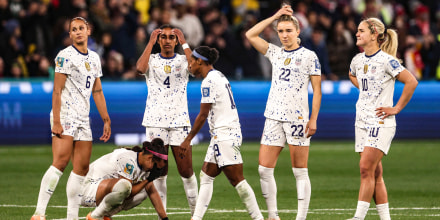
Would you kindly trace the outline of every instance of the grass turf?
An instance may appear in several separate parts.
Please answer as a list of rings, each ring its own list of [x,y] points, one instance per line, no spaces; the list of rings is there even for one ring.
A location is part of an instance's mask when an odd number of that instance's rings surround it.
[[[439,147],[440,141],[436,140],[395,140],[392,145],[389,155],[383,159],[384,171],[384,177],[388,190],[392,219],[440,219],[440,170],[438,159],[440,155]],[[312,141],[309,160],[309,174],[312,185],[312,195],[308,219],[345,219],[353,216],[356,207],[359,184],[359,171],[358,166],[359,156],[354,152],[353,141]],[[29,219],[35,209],[41,179],[52,160],[51,147],[47,146],[26,146],[0,147],[0,220]],[[234,188],[230,184],[222,173],[214,182],[214,193],[208,210],[204,219],[250,219]],[[281,219],[295,219],[297,205],[295,180],[292,172],[289,154],[287,148],[281,152],[275,172],[278,189],[278,207]],[[168,180],[168,211],[170,219],[190,219],[190,214],[182,184],[173,159],[171,159]],[[260,207],[263,211],[263,215],[267,217],[265,202],[261,195],[258,171],[258,143],[244,143],[241,149],[244,161],[244,171],[245,177],[254,190]],[[66,217],[66,200],[65,187],[71,168],[70,164],[66,169],[50,202],[46,212],[48,219],[61,219]],[[113,219],[157,219],[150,201],[146,201],[132,210],[120,213]],[[208,143],[203,143],[193,147],[193,164],[197,177],[200,171]],[[95,144],[93,148],[92,161],[100,156],[112,151],[116,146],[108,144]],[[373,201],[366,219],[379,219]],[[80,216],[84,218],[92,208],[80,208]]]

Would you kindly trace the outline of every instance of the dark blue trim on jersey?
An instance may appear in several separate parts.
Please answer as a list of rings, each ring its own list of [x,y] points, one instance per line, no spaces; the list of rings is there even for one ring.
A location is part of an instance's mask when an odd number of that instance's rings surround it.
[[[79,53],[86,56],[87,54],[88,56],[88,47],[87,49],[87,53],[83,53],[78,50],[74,45],[71,46]]]
[[[299,48],[291,50],[288,50],[284,49],[285,52],[293,52],[298,50],[302,48],[302,46],[299,46]]]
[[[370,58],[374,56],[380,52],[382,50],[380,49],[375,53],[373,54],[368,56],[368,55],[365,54],[365,57]]]
[[[175,53],[174,52],[174,56],[170,57],[163,57],[160,52],[159,55],[162,59],[171,59],[175,58],[177,54]]]

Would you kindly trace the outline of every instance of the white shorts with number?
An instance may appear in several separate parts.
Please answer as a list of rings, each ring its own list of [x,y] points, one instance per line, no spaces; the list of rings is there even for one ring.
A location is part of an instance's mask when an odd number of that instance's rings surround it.
[[[365,128],[355,127],[355,152],[363,152],[364,147],[371,147],[376,148],[382,151],[386,156],[390,148],[391,143],[396,131],[396,127],[379,127]]]
[[[309,146],[311,137],[306,138],[307,134],[305,132],[306,127],[307,123],[305,122],[287,122],[279,121],[267,118],[265,122],[264,129],[261,140],[261,144],[271,146],[279,146],[284,147],[286,142],[291,145],[296,146]]]
[[[99,184],[104,180],[102,179],[96,180],[90,179],[86,178],[88,179],[85,179],[83,184],[82,193],[81,205],[85,207],[96,207],[96,195],[98,188]]]
[[[72,136],[74,141],[93,141],[92,132],[91,128],[89,123],[79,123],[76,121],[66,118],[61,118],[60,120],[63,128],[63,132],[62,135],[65,135]],[[51,130],[53,127],[53,118],[52,117],[50,118]],[[55,136],[53,133],[51,137]]]
[[[154,139],[155,138],[160,138],[164,141],[164,145],[179,146],[180,146],[187,136],[192,127],[189,126],[183,126],[185,127],[168,128],[150,127],[146,127],[146,141],[150,141]]]
[[[235,137],[235,138],[227,140],[218,140],[215,135],[211,139],[204,161],[209,163],[213,163],[217,164],[219,168],[230,165],[241,164],[243,163],[242,157],[240,151],[240,147],[242,143],[242,139],[241,135]]]

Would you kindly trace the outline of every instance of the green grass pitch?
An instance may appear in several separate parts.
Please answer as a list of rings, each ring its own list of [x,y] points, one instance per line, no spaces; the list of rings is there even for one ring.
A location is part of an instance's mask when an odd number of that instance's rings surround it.
[[[440,140],[394,140],[389,155],[384,158],[384,176],[388,191],[392,219],[440,219]],[[359,186],[359,171],[358,166],[359,156],[354,152],[353,141],[312,141],[309,160],[309,174],[312,185],[312,195],[308,219],[346,219],[352,217],[355,211]],[[41,178],[52,161],[51,146],[0,146],[0,220],[30,219],[35,209]],[[204,219],[250,219],[234,188],[230,184],[222,173],[214,182],[214,193],[208,210]],[[275,172],[278,189],[278,207],[281,219],[295,219],[297,205],[295,180],[292,172],[289,154],[287,148],[281,152]],[[168,180],[168,211],[170,219],[190,219],[190,214],[182,184],[173,159],[171,159]],[[263,215],[267,217],[266,206],[261,193],[258,171],[257,172],[259,143],[244,143],[241,149],[244,161],[244,171],[245,177],[254,190]],[[63,219],[66,215],[66,198],[65,187],[71,168],[70,164],[66,169],[50,202],[46,213],[48,219]],[[157,219],[155,212],[150,202],[147,200],[133,210],[120,213],[112,219]],[[193,147],[193,162],[196,174],[198,177],[208,143],[202,143]],[[108,144],[94,144],[92,160],[113,150],[116,146]],[[373,201],[366,219],[379,219]],[[90,208],[80,208],[80,215],[82,220],[92,209]]]

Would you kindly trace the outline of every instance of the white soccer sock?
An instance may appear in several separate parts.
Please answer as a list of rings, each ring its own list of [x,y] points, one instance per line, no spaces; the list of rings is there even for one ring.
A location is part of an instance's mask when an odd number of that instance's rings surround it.
[[[184,189],[186,194],[188,203],[191,211],[191,215],[194,214],[194,210],[197,202],[198,192],[197,178],[196,177],[194,173],[193,174],[190,178],[187,178],[181,177],[183,182]]]
[[[93,218],[97,219],[101,219],[103,218],[105,214],[109,213],[112,209],[119,207],[124,201],[131,193],[132,188],[132,184],[127,180],[125,179],[120,179],[113,187],[112,192],[108,193],[103,199],[99,205],[92,211],[91,216]]]
[[[68,179],[66,187],[66,192],[68,204],[67,211],[67,219],[70,220],[78,220],[78,214],[82,196],[81,193],[82,185],[85,177],[76,174],[72,171]]]
[[[261,188],[263,197],[265,198],[268,211],[268,215],[269,219],[273,218],[274,219],[278,219],[277,202],[277,188],[274,176],[274,168],[267,168],[263,166],[259,165],[258,172],[259,170]]]
[[[148,198],[148,195],[144,187],[138,194],[137,194],[132,197],[128,198],[125,199],[122,204],[116,208],[115,208],[104,214],[104,216],[108,216],[110,217],[117,214],[118,213],[123,210],[128,211],[126,210],[130,210],[142,203],[144,200]]]
[[[354,217],[358,218],[362,220],[364,219],[368,211],[370,204],[370,203],[363,201],[358,201],[356,212]]]
[[[311,185],[310,180],[308,174],[308,169],[306,168],[292,168],[294,175],[296,179],[297,192],[298,204],[298,210],[296,220],[305,220],[307,216],[308,209],[310,201],[311,193]]]
[[[59,170],[55,167],[51,165],[45,173],[41,181],[40,190],[39,192],[37,206],[34,215],[39,215],[44,216],[49,201],[52,195],[55,190],[59,180],[63,173],[63,172]]]
[[[209,205],[210,201],[212,197],[213,189],[213,183],[215,179],[215,177],[211,177],[202,171],[200,173],[200,189],[194,213],[192,219],[195,220],[202,220],[203,217]]]
[[[380,220],[391,220],[389,209],[389,203],[385,203],[383,204],[377,204],[376,207],[377,210],[380,218]]]
[[[236,189],[242,201],[245,205],[248,212],[252,219],[256,220],[260,220],[264,219],[258,206],[254,192],[246,180],[243,180],[235,186]]]
[[[167,175],[163,176],[161,176],[153,181],[154,185],[160,196],[163,204],[164,209],[166,212],[167,196],[167,186],[166,182],[167,178]]]

